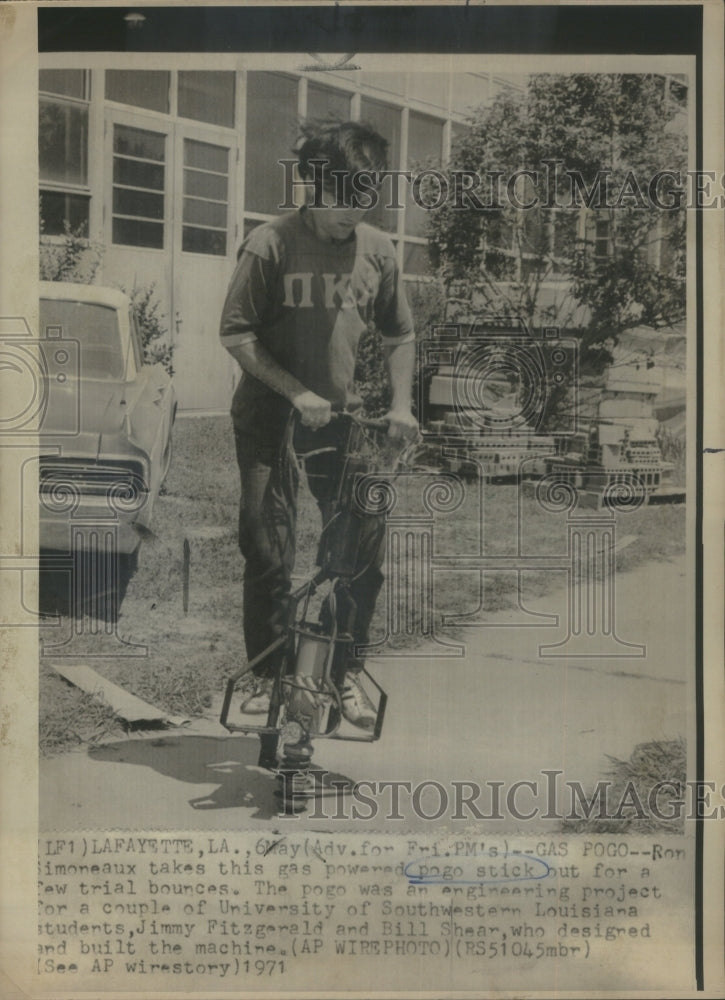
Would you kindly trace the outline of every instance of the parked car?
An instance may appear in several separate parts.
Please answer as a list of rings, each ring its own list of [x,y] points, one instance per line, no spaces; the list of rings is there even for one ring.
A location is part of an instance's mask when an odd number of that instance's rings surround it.
[[[117,289],[60,282],[40,282],[40,335],[47,371],[47,404],[41,430],[39,483],[41,552],[65,554],[100,545],[114,550],[123,566],[132,564],[143,536],[149,532],[155,503],[170,464],[172,431],[176,407],[172,379],[161,364],[145,364],[141,339],[130,299]]]

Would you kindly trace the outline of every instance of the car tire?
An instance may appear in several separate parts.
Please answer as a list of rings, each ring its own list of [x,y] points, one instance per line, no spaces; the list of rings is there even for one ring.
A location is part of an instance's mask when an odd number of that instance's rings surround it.
[[[130,581],[138,568],[140,544],[133,553],[114,554],[97,552],[93,554],[81,551],[64,558],[55,553],[39,553],[39,610],[41,615],[80,618],[86,615],[107,623],[116,623]]]
[[[76,593],[82,595],[79,610],[90,614],[98,620],[114,625],[118,620],[120,609],[125,598],[129,582],[138,567],[138,548],[132,553],[94,553],[92,569],[87,553],[78,553],[75,559],[74,574],[93,572],[92,578],[101,584],[92,591],[87,591],[81,580],[76,586]]]

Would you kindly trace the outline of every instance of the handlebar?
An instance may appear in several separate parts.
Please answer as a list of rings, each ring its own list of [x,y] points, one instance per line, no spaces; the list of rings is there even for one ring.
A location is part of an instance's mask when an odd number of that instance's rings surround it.
[[[331,411],[330,424],[339,421],[346,420],[359,426],[365,429],[374,430],[387,430],[389,426],[389,421],[387,417],[370,418],[359,416],[353,411]],[[291,416],[298,424],[300,421],[300,415],[298,411],[293,408],[291,412]]]
[[[387,430],[390,421],[386,417],[372,418],[368,418],[357,416],[357,414],[345,411],[332,411],[331,420],[337,420],[346,418],[366,429],[375,430]]]

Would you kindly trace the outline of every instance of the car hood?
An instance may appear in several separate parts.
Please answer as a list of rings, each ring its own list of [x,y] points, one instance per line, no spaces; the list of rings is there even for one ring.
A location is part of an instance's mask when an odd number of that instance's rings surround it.
[[[71,377],[65,384],[54,381],[48,394],[48,404],[42,425],[42,442],[61,446],[63,454],[80,454],[94,460],[105,454],[118,452],[121,441],[129,437],[130,416],[138,394],[130,384],[122,382],[86,380],[77,381]]]

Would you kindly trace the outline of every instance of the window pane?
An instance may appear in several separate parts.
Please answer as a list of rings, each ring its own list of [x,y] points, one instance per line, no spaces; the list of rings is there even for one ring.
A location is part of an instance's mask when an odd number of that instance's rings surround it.
[[[114,124],[113,201],[112,241],[117,244],[159,248],[164,247],[164,209],[165,167],[163,163],[165,152],[165,135]],[[118,181],[137,182],[133,186],[151,186],[153,191],[140,191],[122,186]],[[161,162],[143,163],[128,159],[129,156]],[[122,220],[119,215],[136,217]],[[157,222],[147,221],[155,219],[161,220]]]
[[[308,83],[308,94],[307,113],[310,118],[324,118],[331,116],[345,120],[349,120],[350,114],[351,99],[349,94],[327,87],[312,83]]]
[[[184,190],[186,194],[222,201],[227,201],[227,177],[218,174],[204,173],[195,170],[185,169],[184,174]]]
[[[86,107],[48,100],[41,100],[39,111],[39,168],[41,180],[65,183],[87,184],[88,112]]]
[[[247,74],[247,135],[254,140],[247,143],[245,179],[245,199],[247,209],[262,213],[279,214],[279,205],[285,201],[285,176],[282,167],[277,163],[281,159],[290,159],[297,135],[297,80],[278,74],[254,71]]]
[[[57,192],[41,191],[40,198],[40,215],[43,225],[43,232],[48,235],[62,235],[65,230],[64,224],[66,220],[72,230],[77,230],[82,227],[84,232],[88,231],[90,197],[82,195],[74,195]]]
[[[447,108],[448,75],[443,73],[436,73],[414,72],[409,74],[409,96],[421,101],[427,102],[443,108]]]
[[[178,112],[179,116],[230,127],[234,127],[235,89],[235,72],[179,71]]]
[[[188,197],[184,199],[183,220],[185,222],[218,228],[226,228],[227,218],[227,205],[204,201]]]
[[[114,182],[125,185],[153,190],[163,190],[164,184],[164,166],[127,159],[117,156],[114,157],[113,174]]]
[[[121,125],[114,125],[114,152],[122,155],[162,162],[165,160],[165,135],[144,130]]]
[[[200,229],[184,225],[182,237],[182,247],[183,251],[225,256],[227,236],[226,232]]]
[[[113,214],[136,216],[146,218],[163,220],[164,214],[164,194],[155,194],[114,187],[113,196]]]
[[[403,273],[408,274],[427,275],[431,273],[431,269],[426,245],[416,244],[406,242],[404,248],[404,254]]]
[[[426,166],[440,167],[441,157],[443,133],[443,123],[437,120],[411,111],[409,117],[409,126],[407,168],[415,172]],[[426,236],[429,212],[413,200],[411,186],[407,184],[406,234],[420,236]],[[432,179],[432,189],[428,193],[425,182],[421,189],[421,200],[427,203],[436,201],[441,187]]]
[[[85,70],[39,70],[39,90],[54,94],[84,99],[86,95],[85,86]]]
[[[166,113],[169,113],[169,99],[170,73],[163,71],[125,70],[107,70],[105,76],[105,99]]]
[[[400,144],[401,114],[400,110],[389,105],[363,98],[361,102],[361,117],[364,122],[368,123],[388,141],[388,168],[398,169],[400,158]],[[387,179],[381,190],[378,205],[366,216],[366,221],[388,232],[396,232],[399,209],[384,207],[391,202],[391,183]],[[403,203],[404,184],[402,181],[399,186],[400,199],[398,203]]]
[[[184,166],[195,167],[224,174],[228,173],[228,152],[227,148],[187,139],[184,143]]]
[[[187,252],[205,253],[222,256],[226,254],[228,205],[228,176],[229,152],[227,148],[185,139],[184,144],[184,163],[207,168],[216,172],[203,172],[198,169],[185,168],[183,178],[183,222],[197,225],[184,225],[182,231],[182,249]],[[217,232],[196,228],[196,226],[213,227]]]
[[[163,224],[125,219],[113,218],[113,243],[118,244],[163,249]]]
[[[605,257],[609,255],[610,251],[610,225],[608,220],[597,220],[595,224],[594,249],[594,255],[598,257]]]

